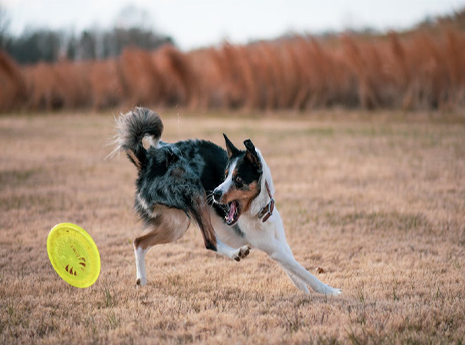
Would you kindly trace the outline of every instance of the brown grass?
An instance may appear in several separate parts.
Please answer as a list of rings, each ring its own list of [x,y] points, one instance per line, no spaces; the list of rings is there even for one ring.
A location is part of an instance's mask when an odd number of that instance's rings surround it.
[[[113,115],[89,116],[77,113],[35,116],[4,116],[0,118],[0,338],[2,344],[27,343],[183,344],[194,343],[282,344],[339,343],[368,344],[427,343],[460,344],[464,342],[465,326],[464,266],[465,260],[465,124],[462,119],[414,114],[406,118],[396,113],[378,113],[374,116],[345,113],[318,112],[306,118],[280,114],[268,117],[206,116],[179,111],[181,116],[171,113],[162,114],[165,124],[164,139],[168,141],[198,137],[221,143],[223,131],[237,144],[250,137],[262,151],[273,173],[277,205],[284,220],[288,241],[298,261],[311,271],[321,266],[320,280],[343,289],[343,296],[330,298],[315,294],[305,295],[298,292],[280,269],[262,253],[256,251],[239,263],[230,261],[204,249],[200,232],[194,227],[177,243],[155,247],[147,256],[149,285],[142,289],[135,289],[135,268],[131,241],[142,232],[132,210],[136,169],[123,157],[118,160],[102,160],[112,149],[106,146],[113,133]],[[76,289],[63,282],[53,270],[46,253],[46,237],[52,226],[65,220],[79,224],[93,236],[100,250],[102,261],[101,275],[95,285],[85,290]]]

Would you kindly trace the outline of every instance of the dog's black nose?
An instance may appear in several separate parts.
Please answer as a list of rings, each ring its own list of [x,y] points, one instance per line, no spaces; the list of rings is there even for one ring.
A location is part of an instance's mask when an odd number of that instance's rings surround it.
[[[215,189],[213,192],[213,196],[215,201],[218,202],[219,202],[221,198],[223,193],[221,192],[223,191],[219,190]]]

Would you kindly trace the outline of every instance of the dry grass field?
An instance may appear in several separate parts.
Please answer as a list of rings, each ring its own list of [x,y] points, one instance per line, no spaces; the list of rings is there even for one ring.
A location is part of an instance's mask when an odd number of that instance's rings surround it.
[[[103,160],[113,148],[106,146],[113,134],[114,119],[111,113],[98,114],[62,113],[50,115],[4,115],[0,119],[0,343],[81,344],[309,344],[313,343],[332,344],[463,344],[465,331],[465,119],[423,114],[316,112],[306,116],[289,114],[208,114],[168,111],[161,114],[165,123],[164,141],[172,141],[194,137],[205,138],[223,145],[223,131],[238,145],[249,137],[262,151],[271,168],[277,193],[277,205],[284,220],[288,240],[297,260],[326,283],[344,290],[339,298],[300,293],[276,264],[262,253],[253,250],[248,258],[240,262],[230,261],[204,249],[200,232],[193,225],[177,243],[155,247],[147,256],[148,286],[136,290],[132,241],[142,230],[132,210],[136,168],[125,158]],[[103,268],[96,284],[87,289],[77,289],[63,282],[51,267],[46,250],[46,238],[53,225],[66,221],[79,224],[91,234],[100,250]],[[324,273],[315,273],[320,266]]]

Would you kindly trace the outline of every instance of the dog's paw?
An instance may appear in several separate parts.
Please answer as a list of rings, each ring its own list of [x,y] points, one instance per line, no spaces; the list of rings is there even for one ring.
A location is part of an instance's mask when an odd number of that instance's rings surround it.
[[[328,285],[326,285],[326,287],[322,293],[326,295],[330,295],[337,296],[342,294],[342,290],[337,288],[334,288]]]
[[[250,251],[251,248],[247,245],[244,246],[238,249],[236,253],[233,257],[234,260],[239,261],[242,259],[243,259],[249,255]]]
[[[145,278],[138,278],[136,282],[136,287],[141,287],[146,285],[147,283],[147,279]]]

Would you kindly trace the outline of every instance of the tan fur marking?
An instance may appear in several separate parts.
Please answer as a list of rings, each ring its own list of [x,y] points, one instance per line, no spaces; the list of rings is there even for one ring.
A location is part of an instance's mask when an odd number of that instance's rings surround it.
[[[259,188],[258,183],[255,181],[248,185],[249,189],[247,190],[237,189],[236,187],[232,187],[229,191],[224,194],[222,200],[225,203],[229,203],[236,200],[240,203],[241,212],[245,212],[249,209],[252,202],[259,194],[260,192]]]
[[[141,248],[144,250],[158,244],[164,244],[173,242],[181,238],[185,233],[190,224],[190,220],[183,211],[158,205],[154,208],[153,212],[156,216],[153,221],[153,224],[150,232],[135,239],[134,244],[135,248]]]

